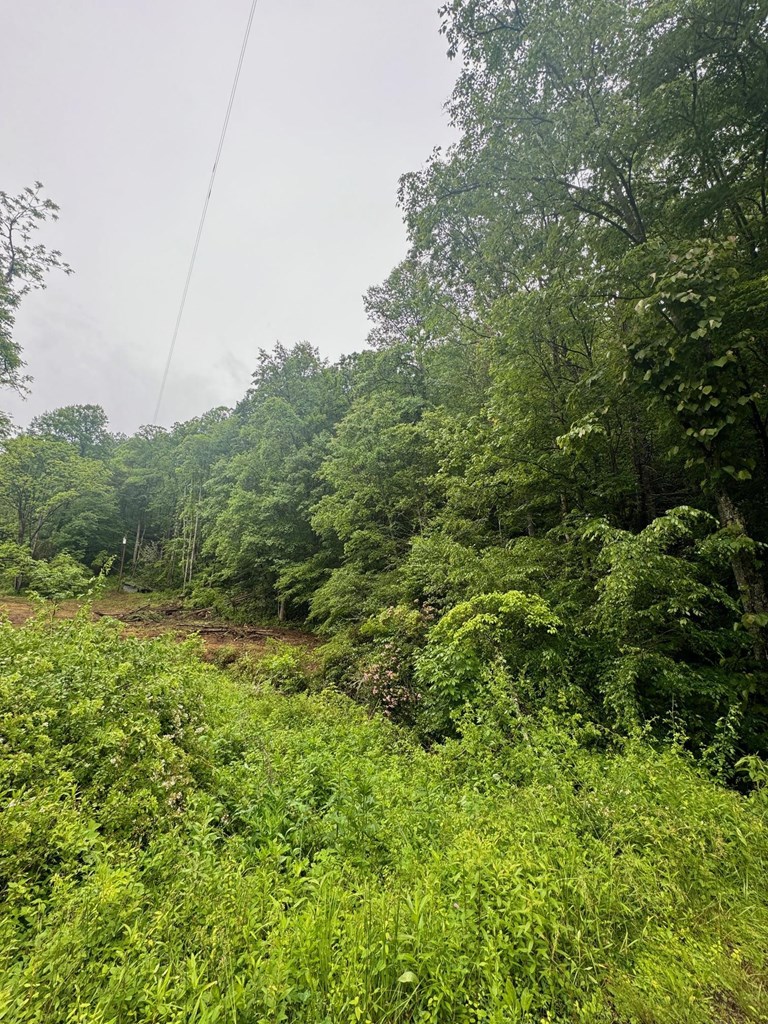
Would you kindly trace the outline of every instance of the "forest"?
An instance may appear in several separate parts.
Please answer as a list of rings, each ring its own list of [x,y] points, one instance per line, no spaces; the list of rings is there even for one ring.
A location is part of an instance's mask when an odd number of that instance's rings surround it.
[[[62,406],[19,429],[5,422],[0,457],[0,590],[39,601],[40,615],[21,628],[0,624],[0,1022],[202,1021],[733,1024],[768,1020],[768,650],[768,7],[764,0],[447,0],[439,26],[459,74],[448,108],[459,141],[400,179],[398,199],[410,240],[404,259],[364,299],[372,330],[358,353],[330,362],[308,341],[261,352],[240,403],[172,426],[116,435],[101,405]],[[91,622],[87,594],[120,586],[169,594],[224,621],[301,627],[320,641],[207,664],[197,643],[126,638],[115,621]],[[38,185],[15,197],[0,193],[0,382],[26,388],[13,313],[49,272],[69,270],[60,253],[35,244],[34,230],[58,209]],[[50,609],[73,596],[84,600],[76,618],[57,624]]]

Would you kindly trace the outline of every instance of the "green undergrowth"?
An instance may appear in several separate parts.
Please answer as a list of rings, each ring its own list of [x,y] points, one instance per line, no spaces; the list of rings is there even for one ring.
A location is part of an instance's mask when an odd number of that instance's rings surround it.
[[[140,1022],[489,1022],[636,1022],[640,1024],[733,1024],[768,1020],[768,835],[765,796],[759,788],[747,797],[714,785],[684,754],[637,739],[619,740],[579,720],[526,715],[501,728],[492,713],[465,721],[458,737],[426,752],[408,733],[334,692],[287,693],[202,663],[193,644],[122,639],[116,625],[78,620],[53,626],[41,618],[19,630],[0,625],[0,1021],[93,1024]]]

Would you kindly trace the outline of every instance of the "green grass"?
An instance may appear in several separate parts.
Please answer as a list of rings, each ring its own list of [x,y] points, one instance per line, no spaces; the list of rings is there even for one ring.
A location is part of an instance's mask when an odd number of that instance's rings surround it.
[[[78,620],[55,625],[38,620],[19,630],[0,626],[0,1022],[249,1022],[632,1022],[674,1024],[768,1020],[768,834],[764,794],[745,797],[713,785],[681,753],[636,741],[608,741],[581,723],[531,719],[505,739],[482,725],[466,729],[464,737],[427,753],[406,734],[333,692],[291,695],[249,685],[201,662],[190,645],[122,639],[110,624]]]

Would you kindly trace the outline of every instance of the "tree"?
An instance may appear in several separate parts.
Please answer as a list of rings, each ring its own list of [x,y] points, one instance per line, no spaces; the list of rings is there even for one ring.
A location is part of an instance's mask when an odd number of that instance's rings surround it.
[[[108,470],[100,463],[82,458],[64,442],[24,436],[5,441],[0,458],[0,527],[6,538],[26,547],[33,557],[52,555],[62,550],[85,556],[90,546],[98,545],[100,535],[115,522],[116,508]]]
[[[20,346],[12,338],[15,311],[23,297],[32,289],[45,287],[45,278],[50,269],[60,269],[69,274],[72,270],[62,259],[60,252],[33,241],[34,233],[47,219],[58,219],[58,205],[42,195],[43,184],[36,182],[34,186],[26,188],[14,197],[0,190],[0,385],[24,392],[28,381],[20,372],[23,365]]]
[[[311,523],[328,548],[339,552],[341,561],[312,599],[312,615],[318,621],[336,622],[346,618],[360,618],[395,596],[399,585],[395,579],[409,550],[413,536],[425,529],[436,511],[432,478],[438,465],[423,418],[429,404],[424,392],[424,369],[405,348],[386,350],[360,362],[359,393],[339,424],[318,473],[329,489],[313,508]]]
[[[764,384],[766,349],[764,300],[768,252],[768,136],[763,107],[768,84],[768,30],[763,2],[688,0],[672,5],[642,0],[596,0],[588,4],[542,0],[453,0],[441,8],[444,34],[463,67],[449,108],[463,138],[446,154],[436,153],[424,171],[405,176],[400,189],[412,243],[411,259],[429,268],[436,283],[504,338],[519,326],[505,324],[503,308],[520,297],[556,312],[552,331],[546,318],[528,328],[544,337],[551,354],[534,369],[553,399],[549,432],[559,416],[573,462],[607,478],[616,445],[607,445],[609,420],[622,406],[634,412],[620,423],[647,508],[659,504],[651,486],[659,468],[649,450],[649,418],[667,424],[669,445],[688,451],[687,471],[703,488],[733,537],[733,570],[758,654],[765,658],[768,611],[753,538],[765,531],[757,510],[768,492],[766,449],[768,413]],[[574,365],[564,319],[573,304],[604,350],[598,367]],[[655,315],[640,317],[638,300]]]
[[[230,459],[221,461],[211,475],[203,525],[208,533],[203,549],[219,580],[237,590],[246,590],[265,609],[277,606],[279,616],[285,615],[287,599],[300,608],[308,600],[307,579],[318,582],[314,567],[304,574],[293,572],[299,566],[306,567],[317,554],[321,543],[311,524],[311,509],[326,489],[317,474],[335,425],[348,407],[342,371],[329,368],[312,347],[303,343],[289,350],[277,345],[273,352],[261,352],[251,388],[231,419],[238,429]]]
[[[84,458],[105,458],[110,452],[113,446],[113,440],[107,429],[108,419],[104,409],[99,405],[71,405],[54,410],[33,418],[28,428],[28,433],[35,436],[64,441],[74,446],[80,456]]]
[[[146,544],[146,552],[159,553],[160,548],[173,537],[178,493],[174,462],[174,443],[171,434],[164,428],[151,425],[141,427],[137,433],[117,444],[110,463],[119,497],[119,518],[122,532],[131,537],[131,565],[134,572],[141,559],[142,546]]]
[[[13,312],[16,304],[15,297],[3,278],[0,278],[0,386],[13,388],[18,391],[23,393],[26,389],[27,378],[20,373],[23,365],[20,346],[13,341],[12,333],[14,322]]]

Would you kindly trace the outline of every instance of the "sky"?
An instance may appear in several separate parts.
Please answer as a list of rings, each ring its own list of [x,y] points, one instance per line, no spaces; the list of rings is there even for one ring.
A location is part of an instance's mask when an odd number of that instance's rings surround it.
[[[42,226],[37,240],[59,250],[76,273],[50,275],[47,289],[25,296],[14,330],[34,381],[26,401],[4,392],[0,404],[20,427],[45,410],[71,404],[101,404],[113,429],[130,433],[152,418],[250,6],[248,0],[29,0],[4,5],[0,57],[0,189],[13,194],[39,179],[61,210],[59,221]],[[454,139],[444,108],[458,70],[446,57],[434,0],[258,0],[250,39],[158,422],[164,426],[237,401],[248,387],[258,349],[308,340],[330,359],[364,347],[368,328],[361,297],[405,256],[407,242],[396,196],[399,175],[423,166],[433,148]]]

